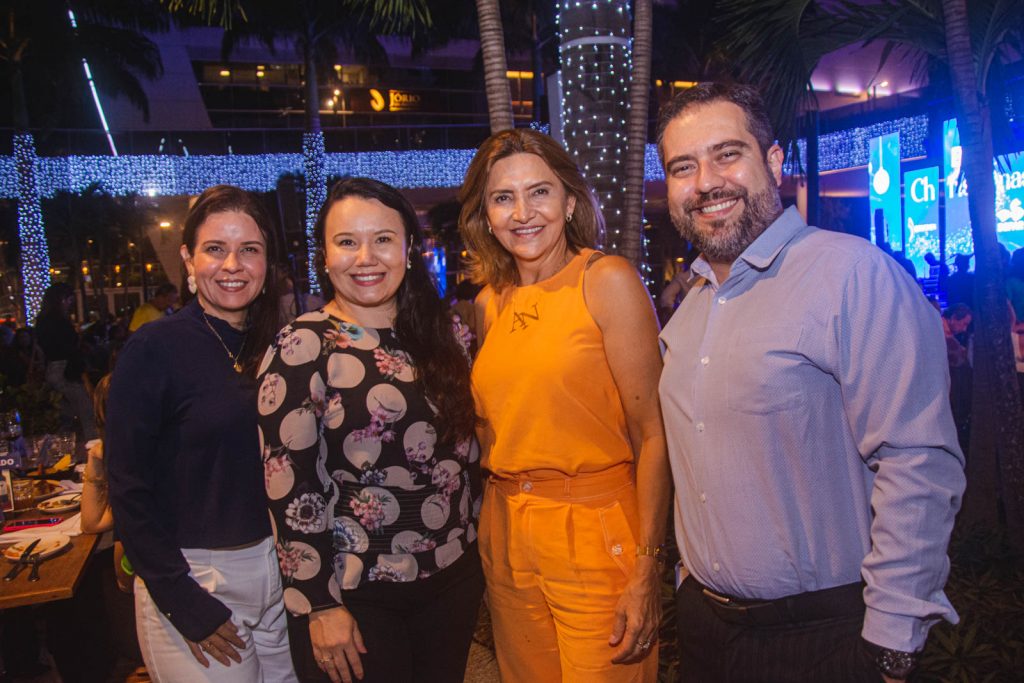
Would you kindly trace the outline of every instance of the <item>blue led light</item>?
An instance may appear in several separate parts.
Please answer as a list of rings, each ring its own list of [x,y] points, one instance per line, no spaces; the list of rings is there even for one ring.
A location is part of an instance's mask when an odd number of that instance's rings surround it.
[[[21,255],[21,269],[26,321],[34,321],[39,311],[44,291],[50,284],[50,264],[40,202],[40,190],[37,175],[37,159],[33,138],[30,133],[15,133],[13,138],[14,163],[17,188],[17,210]]]
[[[318,276],[315,270],[314,258],[316,249],[313,233],[319,210],[326,199],[325,150],[324,136],[321,130],[314,133],[303,133],[303,151],[306,205],[306,236],[308,279],[311,292],[316,293],[320,291]]]
[[[40,206],[40,197],[50,197],[59,192],[81,192],[94,183],[110,195],[121,196],[135,193],[154,196],[196,195],[212,185],[225,182],[256,192],[274,192],[281,175],[307,175],[314,180],[307,202],[306,227],[308,236],[326,192],[327,177],[366,176],[400,188],[459,187],[475,150],[465,149],[390,152],[324,153],[322,135],[303,136],[303,154],[279,154],[207,156],[179,156],[161,155],[37,157],[31,134],[14,135],[14,156],[0,156],[0,198],[18,199],[18,223],[22,246],[22,268],[27,320],[35,319],[44,289],[49,285],[49,260]],[[928,130],[928,116],[924,114],[826,134],[819,137],[819,168],[823,172],[867,164],[870,138],[898,131],[905,157],[924,156]],[[665,180],[655,144],[648,144],[645,153],[645,181]],[[801,157],[805,155],[805,144],[800,140]]]

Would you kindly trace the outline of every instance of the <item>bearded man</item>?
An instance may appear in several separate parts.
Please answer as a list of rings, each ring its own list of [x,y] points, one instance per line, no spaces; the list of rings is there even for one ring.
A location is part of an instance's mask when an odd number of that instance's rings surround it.
[[[658,139],[672,220],[682,235],[703,253],[691,267],[697,281],[661,335],[665,352],[660,394],[676,492],[676,535],[682,558],[677,596],[682,679],[705,682],[816,682],[904,680],[913,668],[931,626],[942,618],[955,623],[958,617],[942,591],[948,574],[947,545],[964,488],[963,461],[950,411],[942,325],[915,282],[889,256],[862,239],[809,227],[794,208],[783,210],[779,192],[783,160],[759,93],[745,86],[704,83],[678,94],[662,111]]]

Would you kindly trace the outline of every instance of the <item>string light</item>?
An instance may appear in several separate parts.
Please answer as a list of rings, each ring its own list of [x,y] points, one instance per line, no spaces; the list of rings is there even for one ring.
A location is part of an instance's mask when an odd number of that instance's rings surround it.
[[[630,17],[623,0],[599,0],[588,2],[567,0],[560,3],[557,17],[562,71],[562,139],[593,189],[606,221],[607,234],[598,237],[612,252],[618,252],[626,226],[622,226],[624,158],[626,147],[626,119],[629,107],[628,101],[629,81],[632,67],[631,56]]]
[[[37,158],[33,138],[30,133],[15,133],[13,137],[14,162],[17,181],[17,211],[21,252],[21,269],[26,320],[34,321],[39,311],[44,291],[50,284],[50,263],[41,210],[39,187],[37,183]]]
[[[150,197],[196,195],[212,185],[225,182],[255,192],[274,192],[281,176],[313,173],[324,189],[320,199],[307,204],[307,235],[326,190],[327,177],[368,176],[399,188],[460,187],[475,149],[423,150],[395,152],[323,153],[323,139],[311,142],[323,165],[306,167],[303,154],[192,156],[150,155],[37,157],[31,134],[14,135],[14,156],[0,156],[0,198],[18,200],[18,223],[22,246],[22,270],[27,320],[35,319],[44,289],[49,285],[49,261],[39,199],[63,192],[80,193],[94,183],[110,195],[143,194]],[[867,164],[871,137],[899,131],[901,146],[908,156],[925,156],[928,131],[928,116],[923,114],[825,134],[819,137],[819,170],[829,171]],[[605,160],[612,159],[614,168],[621,168],[619,153],[623,148],[624,119],[615,131],[602,130],[605,141],[603,149]],[[590,124],[569,125],[569,119],[583,121],[582,106],[575,104],[571,114],[563,98],[563,137],[568,130],[579,140],[587,139]],[[645,181],[665,180],[655,144],[646,145],[644,171]],[[593,175],[608,181],[617,193],[621,171],[597,171]],[[612,214],[609,218],[611,248],[617,247],[622,227]],[[598,197],[604,209],[611,191],[604,190]],[[615,83],[624,98],[624,78],[617,77]],[[805,159],[805,142],[800,139],[801,157]]]
[[[306,205],[306,238],[308,278],[310,288],[313,293],[319,293],[319,279],[315,269],[314,257],[316,249],[313,233],[319,210],[326,199],[325,144],[322,131],[303,134],[303,151]]]

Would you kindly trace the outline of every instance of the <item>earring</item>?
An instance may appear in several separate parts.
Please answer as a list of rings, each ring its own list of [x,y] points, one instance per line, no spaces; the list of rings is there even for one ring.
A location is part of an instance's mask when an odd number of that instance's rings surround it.
[[[411,270],[412,257],[412,249],[410,248],[407,253],[407,261],[406,268],[407,270]]]
[[[573,214],[570,212],[568,213],[567,213],[565,221],[568,223],[572,221]]]
[[[191,294],[196,294],[197,290],[197,284],[194,275],[189,274],[187,278],[187,288]]]
[[[488,221],[487,227],[488,225],[488,230],[489,234],[493,235],[493,230],[489,222]]]
[[[325,275],[326,274],[329,274],[329,267],[325,266],[323,271]]]

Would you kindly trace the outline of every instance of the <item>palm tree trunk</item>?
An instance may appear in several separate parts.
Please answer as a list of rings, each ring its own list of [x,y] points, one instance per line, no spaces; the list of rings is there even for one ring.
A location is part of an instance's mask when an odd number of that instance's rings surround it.
[[[499,5],[499,0],[476,0],[485,83],[490,125],[492,134],[514,127],[511,99],[507,73],[507,64],[502,24]]]
[[[634,266],[639,268],[645,260],[643,240],[644,165],[647,142],[652,48],[653,12],[651,0],[635,0],[632,55],[633,63],[629,93],[629,111],[627,119],[627,148],[625,162],[623,229],[620,254],[631,261]]]
[[[303,156],[306,206],[305,217],[307,256],[307,269],[310,291],[316,293],[320,291],[318,276],[315,266],[314,259],[316,248],[313,232],[319,211],[326,199],[325,142],[321,126],[319,110],[320,105],[315,52],[312,35],[308,35],[303,44],[303,53],[306,74],[305,91],[305,119],[306,129],[303,135]],[[307,33],[312,34],[312,26]]]
[[[966,0],[943,0],[946,44],[963,151],[963,162],[969,188],[969,206],[976,261],[975,294],[978,321],[975,337],[971,438],[967,466],[968,491],[964,503],[963,516],[966,521],[992,525],[999,520],[998,503],[1002,503],[1009,540],[1019,550],[1024,550],[1024,423],[1010,335],[1010,321],[1003,281],[1002,263],[995,224],[995,190],[992,172],[993,149],[990,112],[982,94],[972,52]]]
[[[40,196],[36,175],[37,158],[32,134],[24,131],[14,132],[13,143],[17,175],[17,187],[18,191],[17,210],[20,242],[22,285],[24,302],[25,321],[27,325],[33,324],[40,307],[43,293],[50,283],[49,269],[50,265],[47,242],[42,217]]]
[[[565,3],[560,5],[559,18],[563,92],[563,131],[565,144],[594,191],[606,222],[606,234],[598,238],[601,245],[612,253],[621,254],[624,234],[631,229],[638,230],[640,226],[627,226],[623,215],[627,109],[630,43],[630,20],[627,0],[618,0],[600,3]]]

